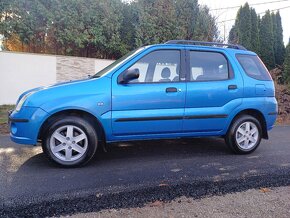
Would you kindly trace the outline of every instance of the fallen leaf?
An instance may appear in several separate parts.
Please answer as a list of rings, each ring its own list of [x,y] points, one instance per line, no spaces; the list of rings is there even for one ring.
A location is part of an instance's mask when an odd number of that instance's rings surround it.
[[[260,188],[260,191],[264,193],[265,193],[272,191],[268,188]]]
[[[164,203],[158,200],[155,201],[149,204],[150,207],[161,207]]]
[[[161,183],[160,185],[159,183],[159,187],[166,187],[170,185],[166,183]]]

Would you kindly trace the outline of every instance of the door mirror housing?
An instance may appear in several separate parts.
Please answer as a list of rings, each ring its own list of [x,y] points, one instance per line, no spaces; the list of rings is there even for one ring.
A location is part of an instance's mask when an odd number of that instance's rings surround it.
[[[131,80],[138,79],[140,74],[138,69],[136,68],[134,69],[129,69],[125,71],[120,75],[118,79],[118,83],[125,84],[131,81]]]

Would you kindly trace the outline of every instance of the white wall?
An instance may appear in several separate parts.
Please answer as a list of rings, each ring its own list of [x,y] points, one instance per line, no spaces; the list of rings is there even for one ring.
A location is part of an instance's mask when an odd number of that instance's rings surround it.
[[[18,97],[21,93],[29,89],[36,87],[43,86],[55,83],[56,79],[56,57],[52,56],[40,55],[27,54],[4,52],[0,52],[0,104],[15,104]]]
[[[109,60],[86,58],[62,56],[45,55],[24,53],[4,52],[0,52],[0,105],[5,104],[15,104],[16,101],[20,94],[29,89],[41,86],[45,86],[59,82],[83,78],[86,78],[89,74],[92,75],[113,62],[113,60]]]
[[[103,69],[115,61],[111,60],[101,59],[96,59],[95,62],[95,73],[96,73]]]

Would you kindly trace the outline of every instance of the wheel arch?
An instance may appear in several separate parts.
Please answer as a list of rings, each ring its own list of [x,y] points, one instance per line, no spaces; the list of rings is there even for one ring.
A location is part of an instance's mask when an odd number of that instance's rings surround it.
[[[262,138],[267,139],[268,139],[268,134],[266,120],[262,112],[256,109],[244,109],[235,115],[230,124],[228,129],[230,129],[230,127],[237,118],[243,115],[249,115],[254,117],[260,122],[262,129]]]
[[[91,123],[95,130],[100,136],[98,140],[100,141],[104,149],[104,146],[106,142],[106,137],[104,128],[102,124],[97,117],[90,113],[86,111],[78,109],[67,109],[65,110],[59,111],[52,114],[48,117],[46,119],[42,124],[39,131],[38,136],[38,140],[42,141],[45,135],[45,133],[48,129],[50,125],[50,124],[58,119],[62,116],[76,116],[81,117],[85,119],[90,123]]]

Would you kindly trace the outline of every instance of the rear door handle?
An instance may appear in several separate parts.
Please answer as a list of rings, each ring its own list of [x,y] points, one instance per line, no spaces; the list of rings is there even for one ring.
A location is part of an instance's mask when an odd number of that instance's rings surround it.
[[[177,88],[173,87],[169,87],[167,88],[166,89],[166,93],[175,92],[177,92]]]
[[[233,90],[237,89],[237,85],[229,85],[228,88],[228,90]]]

